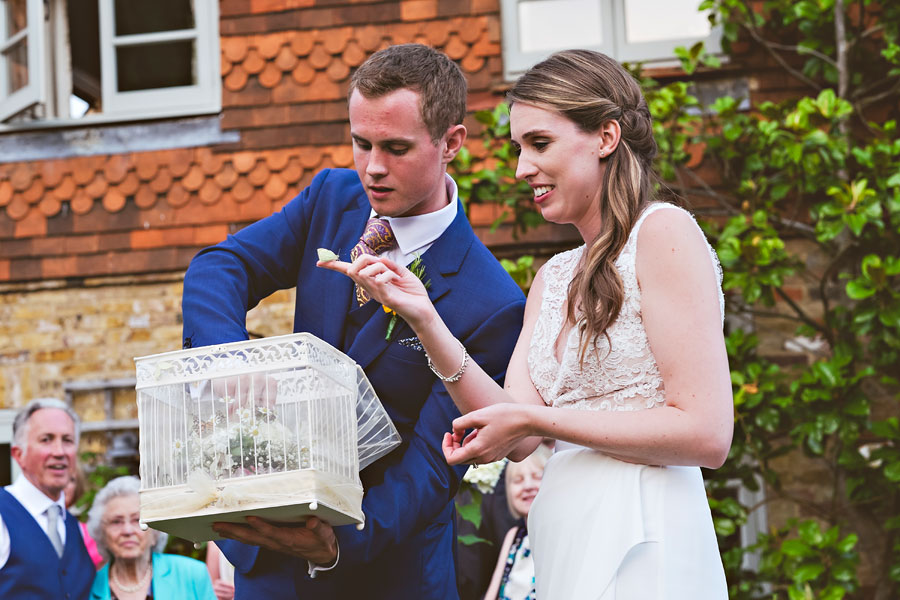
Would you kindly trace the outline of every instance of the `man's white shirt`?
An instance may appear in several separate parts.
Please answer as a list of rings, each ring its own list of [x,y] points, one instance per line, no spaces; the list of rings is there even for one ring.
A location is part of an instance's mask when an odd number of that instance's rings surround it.
[[[49,524],[47,511],[52,504],[56,504],[60,507],[62,518],[57,519],[57,530],[64,547],[66,540],[66,527],[65,520],[67,516],[65,502],[65,497],[63,492],[55,502],[49,498],[29,481],[24,475],[20,475],[13,484],[5,487],[6,491],[10,493],[26,510],[37,522],[47,535]],[[0,570],[4,567],[10,555],[10,538],[8,529],[0,515]]]
[[[402,266],[407,266],[419,255],[423,254],[444,232],[451,225],[457,214],[458,190],[456,183],[449,175],[445,174],[446,190],[450,201],[447,206],[430,213],[407,217],[381,217],[389,222],[398,247],[381,254]],[[374,210],[371,216],[375,216]]]

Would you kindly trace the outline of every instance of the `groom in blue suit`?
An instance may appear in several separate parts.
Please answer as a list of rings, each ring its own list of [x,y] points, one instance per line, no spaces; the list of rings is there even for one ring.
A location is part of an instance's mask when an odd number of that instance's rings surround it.
[[[502,380],[522,323],[524,295],[473,233],[446,168],[465,141],[466,82],[459,68],[447,56],[423,45],[409,44],[379,50],[355,72],[350,84],[349,115],[356,170],[334,169],[321,171],[309,186],[281,210],[197,254],[185,275],[183,303],[185,345],[193,347],[247,339],[246,312],[274,291],[297,286],[294,331],[310,332],[348,354],[364,369],[404,440],[401,446],[363,471],[365,528],[333,527],[312,517],[300,527],[271,524],[249,517],[247,525],[217,523],[216,530],[229,540],[218,543],[236,568],[237,598],[312,599],[335,598],[456,599],[454,497],[465,468],[447,466],[440,443],[458,412],[442,384],[428,368],[426,357],[414,334],[401,320],[386,340],[389,316],[378,303],[357,295],[350,278],[316,266],[318,247],[328,248],[350,261],[351,249],[383,253],[402,265],[420,256],[429,295],[443,319],[475,360],[498,381]],[[381,244],[359,245],[373,227]]]

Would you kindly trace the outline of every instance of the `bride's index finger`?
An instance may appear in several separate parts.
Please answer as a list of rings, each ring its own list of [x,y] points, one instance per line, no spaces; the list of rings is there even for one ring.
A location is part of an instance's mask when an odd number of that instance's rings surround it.
[[[328,261],[318,260],[316,264],[317,267],[323,268],[335,271],[343,274],[349,276],[349,270],[352,264],[350,263],[338,260],[326,260]]]

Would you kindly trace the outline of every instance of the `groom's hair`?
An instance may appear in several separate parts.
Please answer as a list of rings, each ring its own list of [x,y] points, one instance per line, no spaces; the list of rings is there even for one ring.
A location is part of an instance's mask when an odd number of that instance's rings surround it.
[[[348,93],[348,100],[356,89],[365,98],[378,98],[400,89],[409,89],[420,94],[420,113],[433,141],[437,143],[450,127],[462,123],[466,113],[467,83],[458,65],[445,54],[423,44],[403,44],[385,48],[375,53],[358,68],[351,78]]]

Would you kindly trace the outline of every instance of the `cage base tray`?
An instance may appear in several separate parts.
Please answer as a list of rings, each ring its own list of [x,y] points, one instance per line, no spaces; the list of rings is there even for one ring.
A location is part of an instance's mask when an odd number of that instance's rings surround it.
[[[211,528],[214,522],[223,522],[246,524],[246,516],[255,516],[274,523],[301,526],[309,516],[314,516],[334,526],[363,523],[359,519],[352,517],[319,501],[315,510],[311,509],[309,504],[300,504],[220,512],[167,519],[149,520],[145,523],[153,528],[196,543],[224,539]]]

